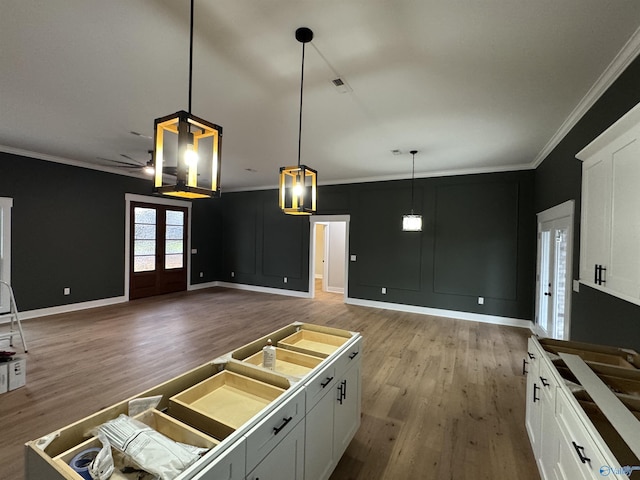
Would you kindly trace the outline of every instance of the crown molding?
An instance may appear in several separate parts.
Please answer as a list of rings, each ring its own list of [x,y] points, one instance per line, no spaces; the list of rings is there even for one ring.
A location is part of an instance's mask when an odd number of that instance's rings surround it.
[[[604,71],[553,136],[532,162],[530,168],[536,169],[578,122],[605,92],[624,71],[640,53],[640,27],[639,27]]]

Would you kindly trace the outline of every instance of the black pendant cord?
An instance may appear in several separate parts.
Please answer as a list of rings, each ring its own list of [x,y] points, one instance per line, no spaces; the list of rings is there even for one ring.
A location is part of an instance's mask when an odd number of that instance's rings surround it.
[[[411,193],[411,213],[413,216],[414,212],[414,208],[413,210],[414,202],[414,181],[415,161],[415,154],[416,153],[412,152],[412,172]]]
[[[299,133],[298,144],[298,168],[301,163],[301,142],[302,120],[303,96],[304,74],[305,49],[305,43],[302,43],[302,62],[301,75],[300,98],[299,121],[299,130],[298,135]]]
[[[192,100],[192,77],[193,55],[193,41],[194,19],[194,0],[191,0],[190,21],[190,45],[189,47],[190,51],[189,56],[189,80],[188,103],[188,113],[191,114]]]

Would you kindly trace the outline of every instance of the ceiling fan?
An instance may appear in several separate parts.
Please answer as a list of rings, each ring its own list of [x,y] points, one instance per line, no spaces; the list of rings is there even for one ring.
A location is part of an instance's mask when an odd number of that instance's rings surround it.
[[[149,149],[148,153],[151,157],[146,163],[142,163],[128,155],[124,154],[120,154],[120,156],[130,161],[128,162],[101,157],[97,157],[98,160],[104,161],[108,162],[112,164],[116,164],[115,167],[124,168],[132,170],[142,170],[146,174],[151,175],[155,174],[154,173],[153,151]],[[169,174],[176,174],[171,172],[164,168],[164,173]]]

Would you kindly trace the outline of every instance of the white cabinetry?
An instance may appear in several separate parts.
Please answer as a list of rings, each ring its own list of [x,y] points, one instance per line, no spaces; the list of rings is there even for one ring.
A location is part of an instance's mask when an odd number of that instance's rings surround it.
[[[640,303],[640,209],[636,206],[640,204],[640,121],[640,105],[629,112],[576,155],[583,163],[581,232],[580,280],[584,283],[635,303]]]
[[[573,480],[610,478],[627,479],[623,465],[640,465],[640,424],[626,405],[617,400],[604,380],[611,381],[611,376],[625,377],[629,385],[635,385],[640,376],[635,369],[618,367],[617,357],[612,354],[614,348],[595,346],[594,350],[581,350],[586,344],[548,340],[539,340],[533,337],[529,339],[526,361],[527,374],[526,427],[529,434],[534,455],[542,479]],[[590,369],[595,368],[607,373],[602,379]],[[588,364],[580,356],[599,360]],[[576,393],[569,388],[568,383],[572,384]]]
[[[244,480],[246,473],[245,465],[246,449],[246,443],[243,441],[239,441],[217,458],[214,463],[203,470],[198,477],[201,480]]]
[[[311,379],[305,386],[307,393],[307,404],[305,450],[314,454],[305,456],[305,480],[327,480],[360,425],[361,409],[361,354],[362,341],[361,338],[318,375]]]
[[[249,480],[301,480],[304,475],[304,456],[305,426],[304,422],[300,422],[290,430],[274,448],[256,467],[246,478]]]

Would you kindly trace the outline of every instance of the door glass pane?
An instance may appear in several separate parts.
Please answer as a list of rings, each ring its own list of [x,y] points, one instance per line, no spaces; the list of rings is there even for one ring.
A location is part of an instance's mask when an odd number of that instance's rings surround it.
[[[548,313],[549,305],[548,298],[549,286],[549,268],[550,264],[549,260],[550,252],[550,231],[542,231],[540,241],[540,261],[539,296],[539,325],[544,331],[548,333],[548,327],[549,317]]]
[[[554,298],[554,306],[553,313],[554,319],[553,332],[548,332],[552,334],[553,338],[560,339],[564,339],[564,326],[566,301],[567,255],[567,228],[555,230],[555,278],[553,283],[554,289],[552,298]]]
[[[151,271],[155,270],[156,231],[156,210],[152,208],[134,207],[134,224],[133,267],[134,272],[138,272]]]
[[[184,212],[180,211],[167,210],[165,219],[166,223],[165,242],[165,269],[178,269],[183,268],[184,264]]]

